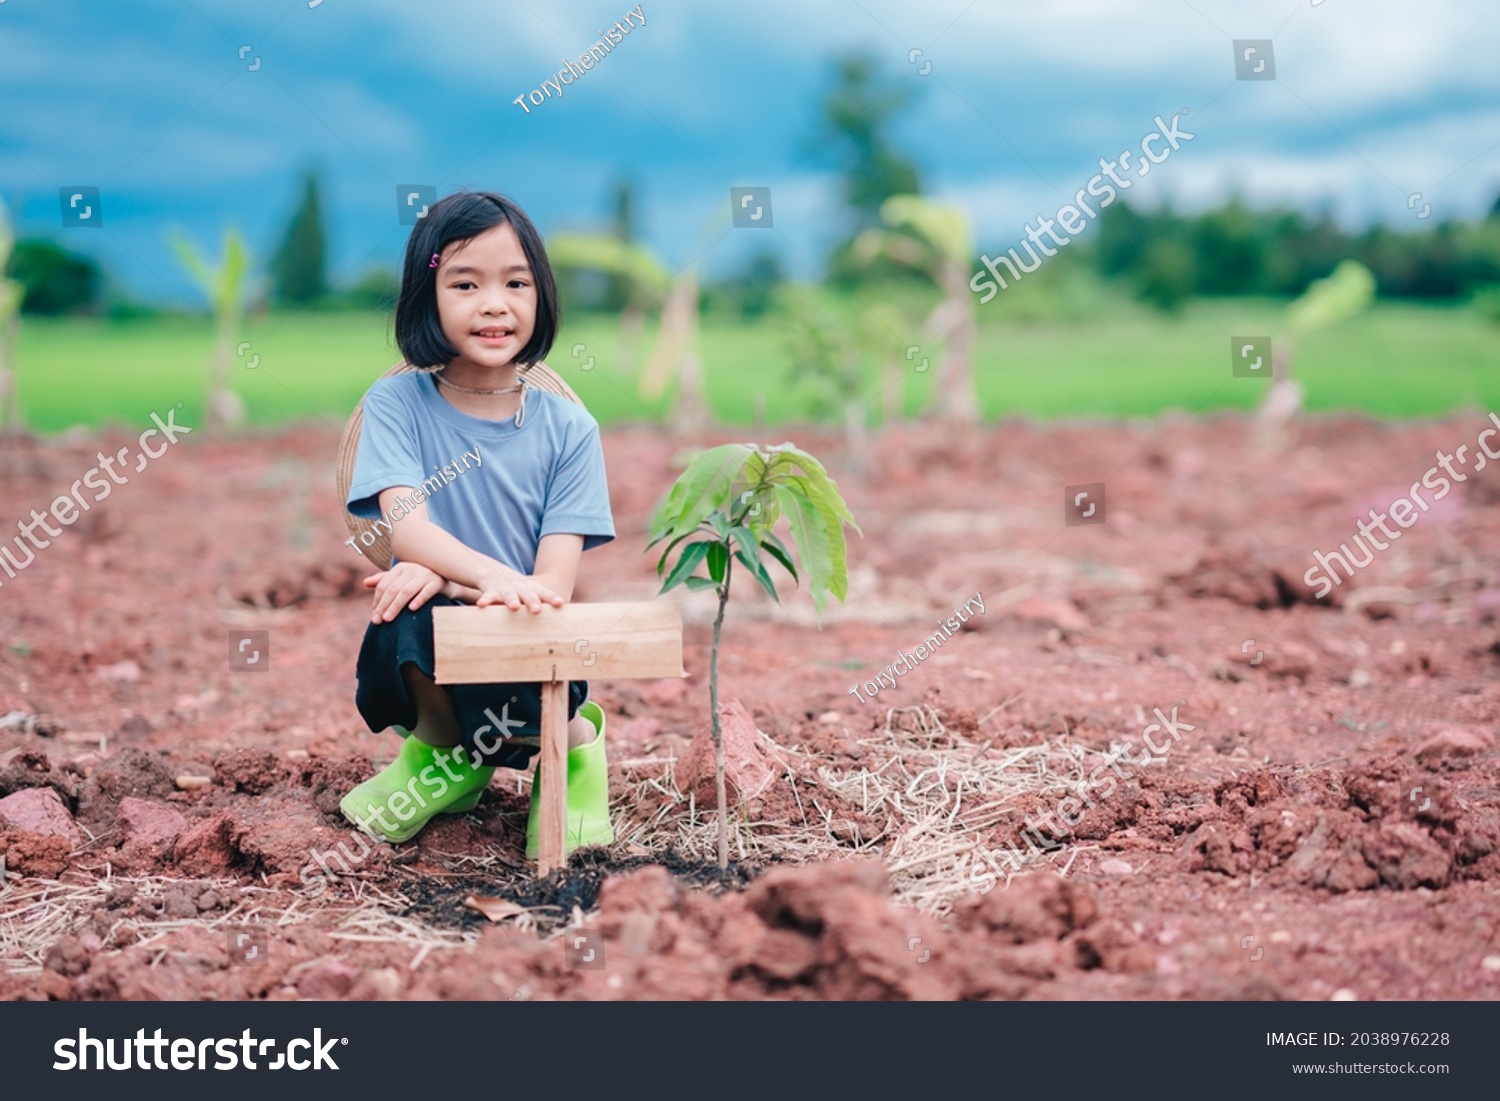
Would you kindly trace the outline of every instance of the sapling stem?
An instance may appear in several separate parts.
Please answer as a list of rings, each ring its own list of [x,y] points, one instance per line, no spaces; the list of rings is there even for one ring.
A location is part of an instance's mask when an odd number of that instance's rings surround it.
[[[714,625],[710,672],[711,718],[711,731],[715,754],[715,776],[718,811],[718,853],[721,872],[726,871],[728,862],[728,824],[724,753],[720,720],[718,685],[718,658],[722,625],[728,600],[732,569],[732,557],[725,565],[724,583],[719,589],[719,605]]]

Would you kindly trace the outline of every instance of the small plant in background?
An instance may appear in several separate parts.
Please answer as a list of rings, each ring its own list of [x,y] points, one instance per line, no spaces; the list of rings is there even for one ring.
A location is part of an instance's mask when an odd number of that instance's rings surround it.
[[[562,283],[565,302],[585,291],[590,276],[598,277],[602,290],[620,302],[620,338],[613,366],[618,370],[635,367],[645,312],[662,310],[671,277],[662,263],[650,250],[619,235],[559,232],[548,239],[549,260]]]
[[[969,425],[979,423],[981,412],[974,371],[977,325],[974,298],[968,282],[975,249],[970,217],[963,207],[914,195],[893,195],[880,205],[882,228],[865,230],[853,243],[852,254],[865,263],[881,258],[904,266],[930,280],[945,296],[923,322],[922,339],[913,343],[942,341],[929,409],[943,423]]]
[[[792,363],[787,381],[792,388],[807,391],[812,415],[818,420],[843,419],[846,453],[854,476],[863,478],[868,458],[867,414],[864,399],[868,384],[864,345],[870,335],[856,324],[845,321],[833,296],[813,286],[785,285],[777,290],[776,298],[787,352]]]
[[[231,427],[244,418],[243,400],[228,386],[234,365],[241,315],[241,291],[248,265],[248,253],[239,234],[232,229],[225,232],[222,265],[212,269],[189,241],[178,234],[170,242],[180,261],[198,283],[210,300],[217,337],[212,353],[207,406],[209,428],[220,430]]]
[[[1284,334],[1274,342],[1272,359],[1273,381],[1256,413],[1255,438],[1257,448],[1264,451],[1282,450],[1288,443],[1288,427],[1302,410],[1304,391],[1292,376],[1292,365],[1298,343],[1307,335],[1357,316],[1373,303],[1376,290],[1376,278],[1366,266],[1354,260],[1343,260],[1327,278],[1314,281],[1302,295],[1287,306]]]
[[[728,814],[718,688],[718,664],[722,625],[730,594],[734,563],[738,562],[778,604],[780,599],[761,552],[773,559],[800,584],[797,568],[786,544],[773,533],[783,515],[819,619],[828,593],[842,601],[847,594],[847,561],[843,525],[859,529],[832,479],[816,459],[788,442],[766,451],[753,444],[727,444],[701,452],[678,478],[652,520],[648,550],[667,539],[657,566],[658,576],[665,573],[662,594],[683,583],[691,590],[715,589],[718,597],[710,664],[711,732],[715,753],[719,864],[722,870],[728,865]],[[680,553],[669,572],[666,567],[675,549]],[[707,576],[695,573],[701,565]]]

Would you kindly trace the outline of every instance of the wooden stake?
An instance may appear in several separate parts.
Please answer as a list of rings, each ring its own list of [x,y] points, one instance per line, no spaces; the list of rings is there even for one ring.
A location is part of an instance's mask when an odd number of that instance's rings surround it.
[[[538,766],[538,781],[541,785],[538,847],[539,873],[543,876],[566,864],[567,756],[568,751],[567,682],[554,679],[542,683],[540,738],[540,756]]]

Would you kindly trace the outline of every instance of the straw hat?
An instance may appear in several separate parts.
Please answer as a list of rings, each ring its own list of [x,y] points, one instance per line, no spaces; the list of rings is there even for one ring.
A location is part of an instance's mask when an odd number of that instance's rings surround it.
[[[374,529],[372,522],[355,517],[345,508],[351,483],[363,418],[363,398],[348,419],[341,437],[336,460],[336,477],[339,507],[349,531],[356,538],[367,532],[375,536],[375,542],[367,547],[360,539],[360,548],[369,559],[382,569],[389,568],[392,556],[388,535]],[[520,375],[528,387],[546,391],[580,404],[581,400],[562,378],[543,363],[539,362],[521,370]],[[385,378],[420,370],[402,361],[386,371],[381,377]]]

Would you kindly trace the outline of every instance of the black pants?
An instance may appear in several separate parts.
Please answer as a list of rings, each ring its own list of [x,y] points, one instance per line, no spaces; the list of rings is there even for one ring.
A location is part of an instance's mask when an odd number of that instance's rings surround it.
[[[372,732],[396,726],[414,730],[419,713],[406,685],[403,668],[410,663],[429,679],[434,677],[433,606],[463,606],[463,602],[437,594],[415,612],[403,608],[393,621],[368,624],[357,662],[356,706]],[[490,683],[441,686],[449,695],[469,760],[477,764],[524,769],[540,747],[541,683]],[[588,681],[569,681],[567,717],[571,720],[588,697]]]

